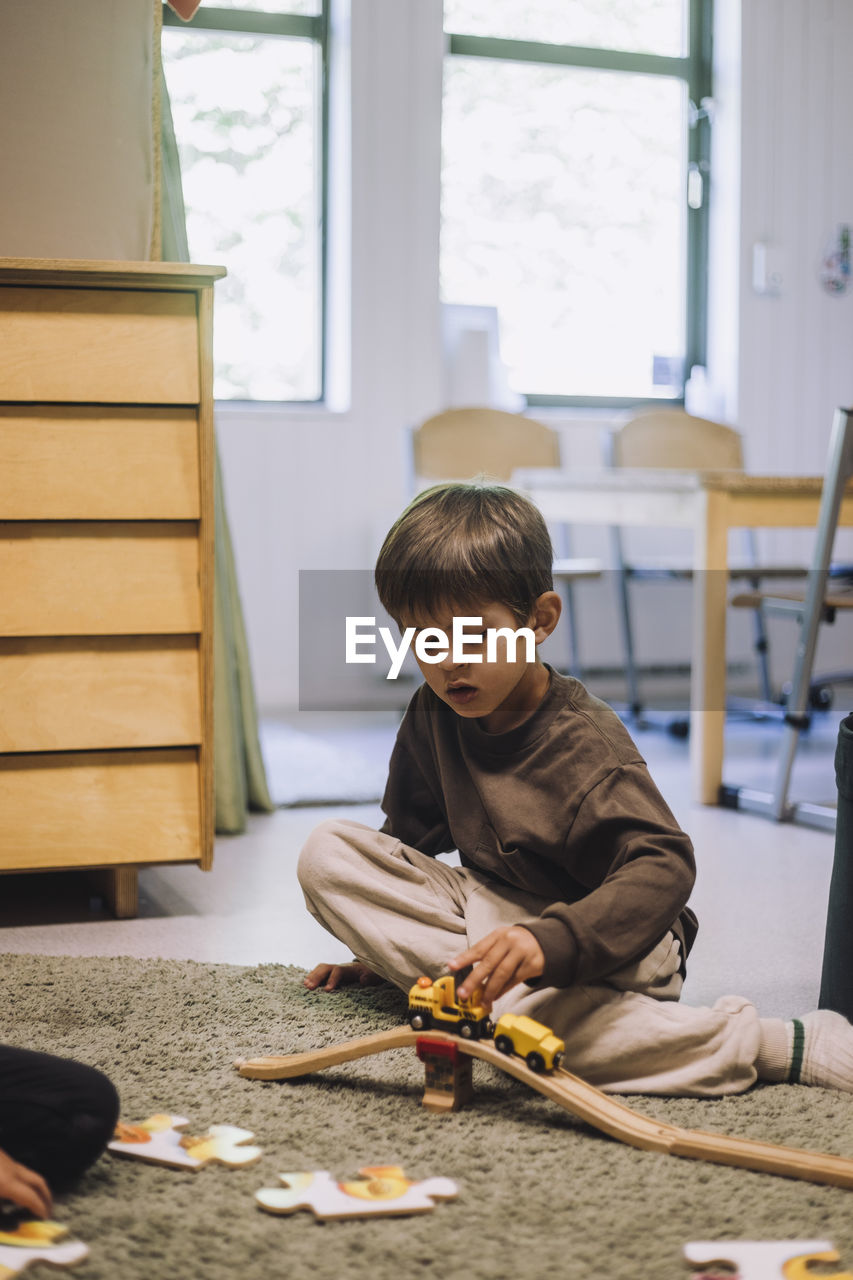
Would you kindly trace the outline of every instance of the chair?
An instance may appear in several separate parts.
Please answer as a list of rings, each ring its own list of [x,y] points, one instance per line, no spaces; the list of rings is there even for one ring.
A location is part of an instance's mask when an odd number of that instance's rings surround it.
[[[480,473],[507,484],[515,470],[522,468],[561,467],[559,435],[553,429],[524,415],[486,407],[467,407],[447,410],[430,417],[412,432],[412,453],[417,490],[444,480],[468,480]],[[579,579],[600,577],[602,566],[596,559],[570,557],[569,530],[562,524],[554,533],[560,555],[554,561],[553,572],[564,599],[571,651],[571,670],[578,675],[580,664],[577,618],[572,584]]]
[[[798,596],[794,594],[748,593],[733,597],[730,603],[736,607],[755,607],[758,595],[764,612],[783,614],[797,619],[799,630],[791,688],[784,714],[784,730],[773,791],[769,792],[726,786],[722,788],[721,801],[725,806],[757,813],[781,821],[790,821],[832,830],[836,824],[835,807],[808,803],[790,803],[788,797],[792,770],[800,733],[810,725],[809,707],[814,680],[812,674],[820,624],[834,622],[838,611],[853,610],[853,590],[832,587],[831,555],[846,485],[853,477],[853,409],[838,408],[834,418],[816,531],[817,536],[805,592]],[[838,672],[817,678],[817,684],[853,681],[853,672]]]
[[[741,436],[734,428],[675,409],[641,411],[604,438],[605,461],[609,466],[703,471],[744,469]],[[629,584],[645,580],[686,580],[692,578],[692,569],[685,563],[662,558],[640,563],[627,556],[621,527],[611,529],[611,541],[618,593],[618,604],[630,714],[644,728],[661,720],[645,710],[639,686]],[[803,568],[787,566],[758,567],[755,530],[745,530],[745,557],[729,567],[730,578],[746,578],[757,591],[763,578],[803,576]],[[762,607],[757,603],[754,609],[754,648],[759,670],[761,702],[749,704],[754,714],[782,714],[773,707],[766,631]],[[666,716],[661,723],[677,736],[687,736],[689,722],[686,716]]]

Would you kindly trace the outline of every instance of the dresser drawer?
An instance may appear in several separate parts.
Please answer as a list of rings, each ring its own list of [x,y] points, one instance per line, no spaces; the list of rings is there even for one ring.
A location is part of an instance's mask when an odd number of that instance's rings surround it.
[[[198,519],[200,509],[198,420],[196,410],[177,408],[103,408],[92,406],[0,405],[0,519]]]
[[[189,291],[14,287],[0,287],[0,400],[196,404],[200,398],[198,331],[195,293]]]
[[[199,646],[195,636],[65,639],[0,639],[0,753],[106,748],[159,747],[201,743]]]
[[[200,860],[199,773],[197,754],[194,750],[0,756],[0,870],[65,868]]]
[[[169,634],[200,631],[199,537],[195,523],[54,522],[0,522],[0,636],[49,636],[129,634]]]

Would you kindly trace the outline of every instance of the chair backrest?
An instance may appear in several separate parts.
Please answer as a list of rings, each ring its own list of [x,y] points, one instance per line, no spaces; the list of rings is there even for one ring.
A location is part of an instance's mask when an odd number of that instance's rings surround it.
[[[524,467],[557,467],[561,464],[559,436],[553,429],[523,415],[485,407],[449,409],[428,419],[413,431],[414,469],[418,482],[440,480],[466,480],[483,473],[496,480],[508,481],[515,470]]]
[[[646,467],[664,469],[709,470],[743,470],[742,440],[738,430],[720,423],[691,415],[680,409],[642,411],[628,420],[610,437],[611,465],[622,467]]]

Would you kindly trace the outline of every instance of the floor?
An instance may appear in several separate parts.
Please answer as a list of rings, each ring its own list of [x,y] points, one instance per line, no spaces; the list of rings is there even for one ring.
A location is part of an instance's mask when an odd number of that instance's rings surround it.
[[[331,814],[375,825],[382,821],[379,806],[376,802],[279,808],[271,815],[252,815],[246,834],[217,839],[213,871],[204,874],[195,867],[152,868],[141,872],[139,918],[123,921],[111,919],[81,873],[5,876],[0,907],[0,952],[63,955],[125,955],[246,964],[279,963],[310,967],[321,961],[345,958],[341,948],[307,915],[295,877],[295,863],[302,843],[315,824]],[[834,840],[829,832],[776,824],[756,816],[694,805],[689,798],[688,745],[656,729],[634,734],[660,788],[697,850],[698,878],[692,901],[700,920],[700,934],[692,955],[685,997],[692,1004],[712,1003],[721,994],[736,992],[752,998],[766,1016],[787,1016],[813,1008],[817,999]],[[333,749],[338,760],[357,759],[355,797],[364,796],[366,759],[381,771],[393,741],[396,717],[379,713],[331,721],[327,715],[303,715],[265,728],[272,789],[287,791],[287,779],[275,775],[286,767],[286,757],[274,749],[284,731],[297,730],[324,752]],[[765,787],[772,774],[779,733],[778,725],[731,723],[726,738],[726,781]],[[833,759],[840,710],[819,716],[798,751],[793,797],[829,801],[835,794]]]

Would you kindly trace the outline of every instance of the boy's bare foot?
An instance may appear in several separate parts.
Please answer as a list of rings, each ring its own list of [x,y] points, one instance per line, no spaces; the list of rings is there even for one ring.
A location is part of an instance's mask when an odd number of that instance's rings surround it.
[[[360,962],[354,961],[347,964],[318,964],[304,979],[304,986],[310,990],[321,988],[326,991],[332,991],[340,987],[351,985],[369,986],[382,984],[384,979]]]

